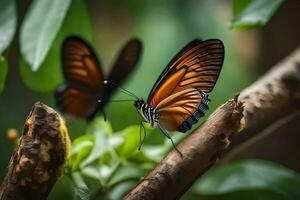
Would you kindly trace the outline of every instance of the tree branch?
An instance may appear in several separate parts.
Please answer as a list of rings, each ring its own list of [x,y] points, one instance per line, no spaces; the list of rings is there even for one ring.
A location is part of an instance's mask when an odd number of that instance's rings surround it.
[[[47,199],[48,194],[56,182],[63,172],[63,165],[66,159],[69,149],[70,142],[69,141],[67,130],[62,119],[54,110],[40,102],[37,102],[33,107],[25,123],[23,133],[18,148],[11,157],[8,168],[8,172],[0,188],[0,200],[40,200]]]
[[[213,165],[220,154],[229,144],[228,138],[234,133],[239,131],[242,127],[241,120],[243,116],[242,113],[243,107],[241,103],[237,102],[237,98],[234,100],[230,100],[215,111],[200,128],[195,131],[178,145],[178,149],[182,152],[183,156],[181,157],[176,150],[173,150],[167,157],[162,160],[160,164],[141,181],[124,199],[153,199],[157,200],[162,199],[176,199],[180,197],[200,175],[204,173],[209,167]]]
[[[243,105],[237,99],[229,101],[220,107],[197,129],[188,137],[177,146],[184,156],[180,157],[178,153],[174,150],[165,158],[143,179],[139,182],[133,190],[124,197],[125,200],[142,199],[150,200],[153,199],[157,200],[162,199],[177,199],[192,185],[195,180],[209,169],[215,162],[221,153],[229,144],[229,139],[232,134],[237,132],[245,127],[245,134],[241,134],[237,137],[240,141],[235,141],[235,147],[243,140],[245,141],[257,133],[257,131],[265,128],[273,122],[281,118],[299,110],[300,89],[300,47],[294,53],[276,66],[259,80],[252,85],[241,92],[240,99],[245,105],[243,113]]]
[[[267,128],[270,133],[271,126],[275,126],[275,122],[280,124],[283,118],[289,118],[289,116],[299,112],[300,108],[300,46],[290,55],[275,66],[257,81],[247,88],[242,91],[240,95],[240,100],[244,102],[245,107],[244,112],[244,116],[246,124],[245,128],[241,133],[239,137],[235,137],[232,139],[232,143],[228,151],[236,148],[237,147],[241,150],[238,146],[242,143],[246,143],[250,142],[249,139],[255,141],[259,138],[263,138],[261,135],[266,133]],[[233,158],[233,154],[237,154],[236,150],[229,153],[222,161],[227,161]]]

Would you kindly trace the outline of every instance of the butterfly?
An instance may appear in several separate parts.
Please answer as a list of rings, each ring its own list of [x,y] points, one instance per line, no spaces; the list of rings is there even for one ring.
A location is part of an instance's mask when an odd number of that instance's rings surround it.
[[[138,62],[142,51],[142,43],[137,39],[133,39],[127,42],[121,51],[108,76],[104,76],[101,65],[94,51],[88,43],[79,37],[75,36],[69,36],[64,41],[62,45],[62,65],[64,78],[66,82],[57,88],[55,94],[56,106],[63,112],[79,118],[84,118],[88,121],[92,120],[99,111],[104,113],[103,109],[116,89],[104,84],[103,82],[106,78],[112,80],[118,84],[122,84],[128,76],[134,69]]]
[[[208,110],[208,101],[209,103],[208,93],[212,91],[217,81],[223,64],[224,56],[224,46],[221,40],[213,39],[202,41],[197,39],[190,42],[170,61],[157,80],[150,93],[146,102],[142,99],[138,99],[133,103],[144,122],[149,123],[151,127],[159,127],[166,137],[171,140],[172,143],[176,150],[177,150],[172,139],[168,133],[174,131],[185,132],[190,130],[193,124],[197,123],[199,118],[203,116],[205,111]]]

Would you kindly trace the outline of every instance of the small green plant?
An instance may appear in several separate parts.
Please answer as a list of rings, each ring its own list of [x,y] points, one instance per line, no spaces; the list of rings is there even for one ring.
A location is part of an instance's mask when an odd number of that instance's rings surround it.
[[[167,139],[163,145],[144,145],[140,152],[138,149],[140,142],[138,133],[140,132],[140,127],[137,125],[130,126],[118,132],[114,133],[109,123],[101,118],[97,118],[87,127],[86,134],[75,139],[72,144],[71,154],[66,166],[66,175],[70,177],[76,188],[86,188],[85,191],[90,195],[97,193],[98,196],[107,197],[114,195],[114,199],[118,199],[122,197],[127,190],[152,168],[155,164],[159,162],[165,154],[171,147],[171,145]],[[146,126],[147,133],[151,134],[151,128]],[[122,190],[118,189],[120,186],[126,190]]]

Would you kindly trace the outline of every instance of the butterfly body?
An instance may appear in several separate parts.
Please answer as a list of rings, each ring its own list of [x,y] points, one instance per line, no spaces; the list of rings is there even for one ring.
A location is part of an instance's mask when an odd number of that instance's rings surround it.
[[[152,128],[156,127],[158,125],[159,121],[159,115],[156,110],[157,109],[151,106],[151,105],[147,103],[143,100],[141,99],[137,99],[134,104],[138,111],[140,115],[143,119],[145,122],[149,123]]]

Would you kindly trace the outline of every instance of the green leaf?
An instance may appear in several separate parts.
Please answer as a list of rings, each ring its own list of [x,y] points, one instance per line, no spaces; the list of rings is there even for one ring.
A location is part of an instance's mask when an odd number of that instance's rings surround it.
[[[87,158],[87,159],[82,162],[82,167],[86,166],[95,161],[100,159],[101,156],[106,153],[112,149],[109,144],[108,140],[108,136],[111,134],[112,130],[110,126],[109,122],[104,122],[102,118],[97,118],[88,126],[87,131],[87,133],[92,134],[95,136],[95,144],[91,153]]]
[[[127,158],[127,162],[128,161],[132,163],[141,164],[147,164],[154,165],[152,164],[157,163],[157,159],[152,156],[148,155],[144,152],[144,147],[143,149],[137,152],[132,154],[131,156]],[[155,146],[155,148],[160,148],[156,146]]]
[[[136,153],[137,153],[140,142],[140,138],[139,134],[140,130],[140,126],[138,125],[132,125],[134,126],[130,126],[118,133],[124,137],[123,143],[116,148],[116,150],[121,158],[125,159]]]
[[[36,0],[33,1],[25,18],[21,28],[20,39],[20,46],[22,55],[30,66],[33,71],[38,70],[41,64],[44,60],[63,22],[69,7],[71,3],[71,0]]]
[[[89,122],[86,132],[92,134],[93,134],[97,132],[100,132],[105,134],[106,135],[111,135],[113,132],[111,125],[108,121],[104,121],[103,117],[96,117],[90,124]]]
[[[91,28],[90,19],[88,15],[87,8],[82,0],[73,0],[68,12],[66,16],[63,24],[51,48],[41,66],[37,71],[32,71],[31,67],[27,64],[23,57],[20,62],[20,66],[21,76],[26,86],[31,89],[40,92],[52,92],[63,80],[62,76],[61,63],[61,46],[63,39],[69,35],[78,35],[85,38],[89,40],[91,39]]]
[[[74,190],[74,196],[73,200],[89,200],[90,196],[89,194],[89,190],[86,185],[80,185],[82,186],[77,186]]]
[[[95,142],[95,137],[92,135],[85,135],[78,138],[76,138],[72,144],[71,154],[68,161],[68,165],[71,169],[73,171],[79,170],[78,169],[82,161],[87,158],[92,150]]]
[[[139,180],[141,176],[143,176],[146,172],[147,171],[142,169],[134,166],[124,166],[117,170],[116,172],[108,184],[109,187],[119,184],[121,182],[127,181],[130,180],[135,180],[135,181]]]
[[[253,0],[241,11],[239,10],[240,8],[235,9],[235,12],[239,12],[239,15],[238,15],[232,19],[231,24],[231,28],[246,28],[261,27],[265,25],[271,18],[276,11],[284,1],[285,0]],[[238,5],[242,7],[245,5]]]
[[[194,189],[198,194],[205,195],[232,195],[239,196],[239,199],[244,199],[245,196],[252,196],[252,200],[261,195],[268,196],[274,196],[274,194],[280,196],[285,199],[300,199],[300,175],[287,168],[268,161],[258,160],[248,160],[246,161],[241,161],[219,167],[211,170],[206,173],[195,186]]]
[[[241,198],[244,200],[254,200],[252,199],[259,200],[287,200],[290,198],[286,198],[279,194],[271,191],[269,190],[263,190],[255,189],[257,190],[246,191],[242,191],[230,193],[225,195],[222,199],[227,200],[240,200]],[[294,200],[292,199],[291,199],[289,200]]]
[[[2,92],[4,87],[7,74],[8,68],[6,60],[4,57],[0,56],[0,93]]]
[[[60,199],[62,198],[62,194],[64,199],[72,199],[74,195],[74,185],[70,178],[67,176],[62,176],[62,177],[58,179],[58,180],[54,185],[47,199],[51,200]]]
[[[140,126],[138,125],[132,125],[134,126],[130,126],[115,134],[117,135],[124,138],[124,139],[116,143],[117,144],[112,146],[114,146],[116,151],[122,159],[126,159],[138,153],[138,148],[140,144]],[[149,133],[152,131],[150,127],[151,126],[145,125],[146,132]],[[141,136],[144,137],[144,135]]]
[[[110,191],[107,195],[108,196],[108,200],[110,200],[123,199],[123,198],[126,194],[127,193],[134,187],[135,184],[136,186],[136,181],[126,181],[128,182],[123,182],[117,185],[111,190]]]
[[[16,30],[17,20],[16,4],[15,0],[0,0],[0,36],[1,34],[0,41],[0,55],[2,54],[4,50],[8,47],[12,40]]]
[[[233,0],[233,12],[234,16],[236,16],[240,14],[246,7],[250,2],[251,4],[251,0]]]

